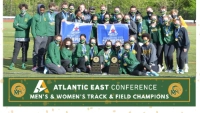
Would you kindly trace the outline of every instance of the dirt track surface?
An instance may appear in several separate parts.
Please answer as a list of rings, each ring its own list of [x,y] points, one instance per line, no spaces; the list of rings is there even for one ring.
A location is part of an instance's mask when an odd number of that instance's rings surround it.
[[[3,19],[3,22],[13,22],[15,20],[13,19]],[[196,26],[196,23],[187,23],[188,26]]]

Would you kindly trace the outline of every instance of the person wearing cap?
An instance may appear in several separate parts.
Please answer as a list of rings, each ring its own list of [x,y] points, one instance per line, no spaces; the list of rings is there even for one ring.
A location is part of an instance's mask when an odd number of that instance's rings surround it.
[[[97,14],[98,18],[98,23],[100,24],[104,24],[105,20],[104,22],[105,18],[104,19],[105,15],[105,14],[109,14],[107,11],[107,9],[105,5],[101,5],[100,8],[100,10],[101,12]]]
[[[18,54],[19,54],[20,48],[22,48],[22,69],[26,69],[26,64],[25,64],[27,61],[27,54],[29,46],[29,43],[30,39],[29,34],[31,23],[31,21],[32,17],[27,13],[28,5],[26,4],[21,4],[20,3],[19,8],[21,12],[20,14],[16,15],[14,20],[13,27],[14,29],[15,27],[15,36],[14,49],[13,53],[12,62],[10,66],[9,67],[10,70],[14,69]]]
[[[63,2],[61,5],[61,12],[56,15],[55,20],[55,31],[56,35],[59,35],[61,30],[61,22],[68,21],[72,21],[72,18],[70,18],[68,10],[68,3],[67,2]]]
[[[33,60],[33,66],[32,71],[34,71],[43,72],[44,68],[44,57],[46,50],[46,46],[48,38],[47,35],[48,31],[46,30],[48,30],[48,26],[47,17],[44,13],[45,13],[45,7],[44,5],[40,5],[40,12],[34,15],[32,21],[31,25],[31,29],[32,35],[34,39],[34,43]]]

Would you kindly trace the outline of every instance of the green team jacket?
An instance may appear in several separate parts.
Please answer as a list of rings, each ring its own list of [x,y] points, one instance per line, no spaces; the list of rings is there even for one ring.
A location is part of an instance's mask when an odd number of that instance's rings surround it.
[[[96,45],[93,47],[94,49],[93,53],[94,51],[93,56],[94,57],[98,55],[98,47]],[[90,45],[89,55],[88,59],[89,57],[89,61],[85,63],[88,65],[90,65],[90,61],[92,60],[90,56],[90,51],[92,47]]]
[[[19,14],[15,16],[14,23],[13,24],[13,28],[15,28],[15,38],[29,38],[29,33],[31,24],[31,20],[32,18],[27,12],[23,17]],[[18,26],[17,24],[18,22]]]
[[[110,64],[111,59],[114,55],[115,57],[114,51],[111,49],[108,59],[107,63],[105,60],[105,57],[104,59],[104,63],[105,61],[104,66],[109,66]],[[103,56],[104,58],[104,52],[105,52],[103,48],[98,54],[98,56]]]
[[[161,30],[161,34],[163,38],[164,36],[164,43],[167,44],[173,44],[175,42],[175,38],[173,34],[174,32],[174,24],[172,23],[171,22],[169,26],[163,25],[162,24]],[[166,35],[168,31],[168,36],[166,36]]]
[[[148,26],[146,24],[145,20],[142,20],[142,27],[141,34],[146,33],[150,32],[149,31]],[[138,38],[138,42],[142,42],[143,44],[143,40],[142,37],[141,37],[139,32],[137,34]],[[141,23],[137,23],[138,31],[139,31],[139,24]]]
[[[70,60],[71,62],[70,64],[72,65],[72,50],[68,49],[65,47],[64,46],[61,50],[61,59],[66,60]]]
[[[35,14],[32,20],[31,28],[32,34],[34,38],[37,36],[47,36],[48,25],[47,18],[45,14],[41,15],[39,14]]]
[[[85,47],[86,45],[86,52],[84,56],[83,52],[82,54],[82,44],[80,43],[79,42],[76,46],[76,48],[73,55],[73,64],[76,65],[78,64],[78,58],[85,57],[85,55],[87,56],[88,58],[89,61],[89,54],[90,50],[90,46],[86,44]]]
[[[56,65],[61,65],[60,54],[60,47],[58,46],[57,45],[54,41],[50,43],[48,49],[46,58],[46,62],[45,63],[47,64],[52,63]]]
[[[122,73],[126,74],[129,73],[129,74],[134,71],[137,65],[141,63],[136,59],[136,58],[134,54],[130,51],[128,52],[124,52],[124,54],[122,56],[122,60],[120,64],[120,71],[121,75]],[[127,56],[126,58],[124,57]],[[124,65],[125,64],[127,65]]]
[[[47,36],[55,36],[55,15],[57,15],[53,12],[54,13],[50,13],[48,10],[45,14],[45,15],[47,18],[47,28],[48,26],[47,31]],[[50,14],[50,15],[49,16],[49,14]]]
[[[163,38],[161,34],[161,25],[159,24],[155,27],[153,27],[149,26],[150,36],[151,34],[151,40],[152,38],[151,42],[154,43],[158,44],[163,45],[164,41],[163,43]]]
[[[151,20],[149,23],[148,18],[148,16],[144,16],[143,19],[145,22],[148,28],[149,28],[149,27],[151,23]],[[149,32],[149,31],[148,30],[148,32]]]

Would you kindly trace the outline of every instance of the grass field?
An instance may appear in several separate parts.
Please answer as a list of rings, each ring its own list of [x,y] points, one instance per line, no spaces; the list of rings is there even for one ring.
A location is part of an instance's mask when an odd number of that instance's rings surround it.
[[[11,60],[13,52],[14,40],[14,29],[12,26],[12,22],[4,22],[3,28],[4,26],[3,35],[3,71],[4,77],[103,77],[100,75],[93,75],[82,73],[68,73],[64,75],[47,75],[36,73],[31,71],[32,65],[32,58],[33,44],[32,35],[29,36],[31,36],[31,40],[29,44],[28,57],[27,68],[26,70],[22,70],[21,67],[21,50],[18,56],[18,59],[15,65],[15,69],[13,70],[8,70],[9,65],[11,64]],[[164,77],[173,76],[185,77],[192,76],[196,76],[196,26],[189,26],[188,29],[189,36],[191,44],[189,52],[189,72],[182,75],[174,73],[166,73],[164,72],[160,73],[160,76]],[[130,75],[108,75],[106,76],[102,76],[105,77],[130,77]],[[175,53],[174,51],[174,67],[176,67]]]

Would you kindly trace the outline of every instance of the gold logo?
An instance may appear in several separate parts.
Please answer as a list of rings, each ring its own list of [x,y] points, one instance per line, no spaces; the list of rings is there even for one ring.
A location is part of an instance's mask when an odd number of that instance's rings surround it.
[[[183,92],[183,89],[181,84],[179,83],[172,83],[168,88],[168,92],[172,97],[176,98],[181,96]]]
[[[99,62],[99,57],[94,57],[93,60],[95,63]]]
[[[26,91],[26,90],[25,86],[21,83],[16,83],[12,86],[11,91],[11,92],[13,95],[14,96],[18,98],[23,97],[21,96],[25,96],[24,95]]]
[[[113,62],[111,63],[117,63],[117,61],[118,61],[116,57],[112,57],[111,61]]]

